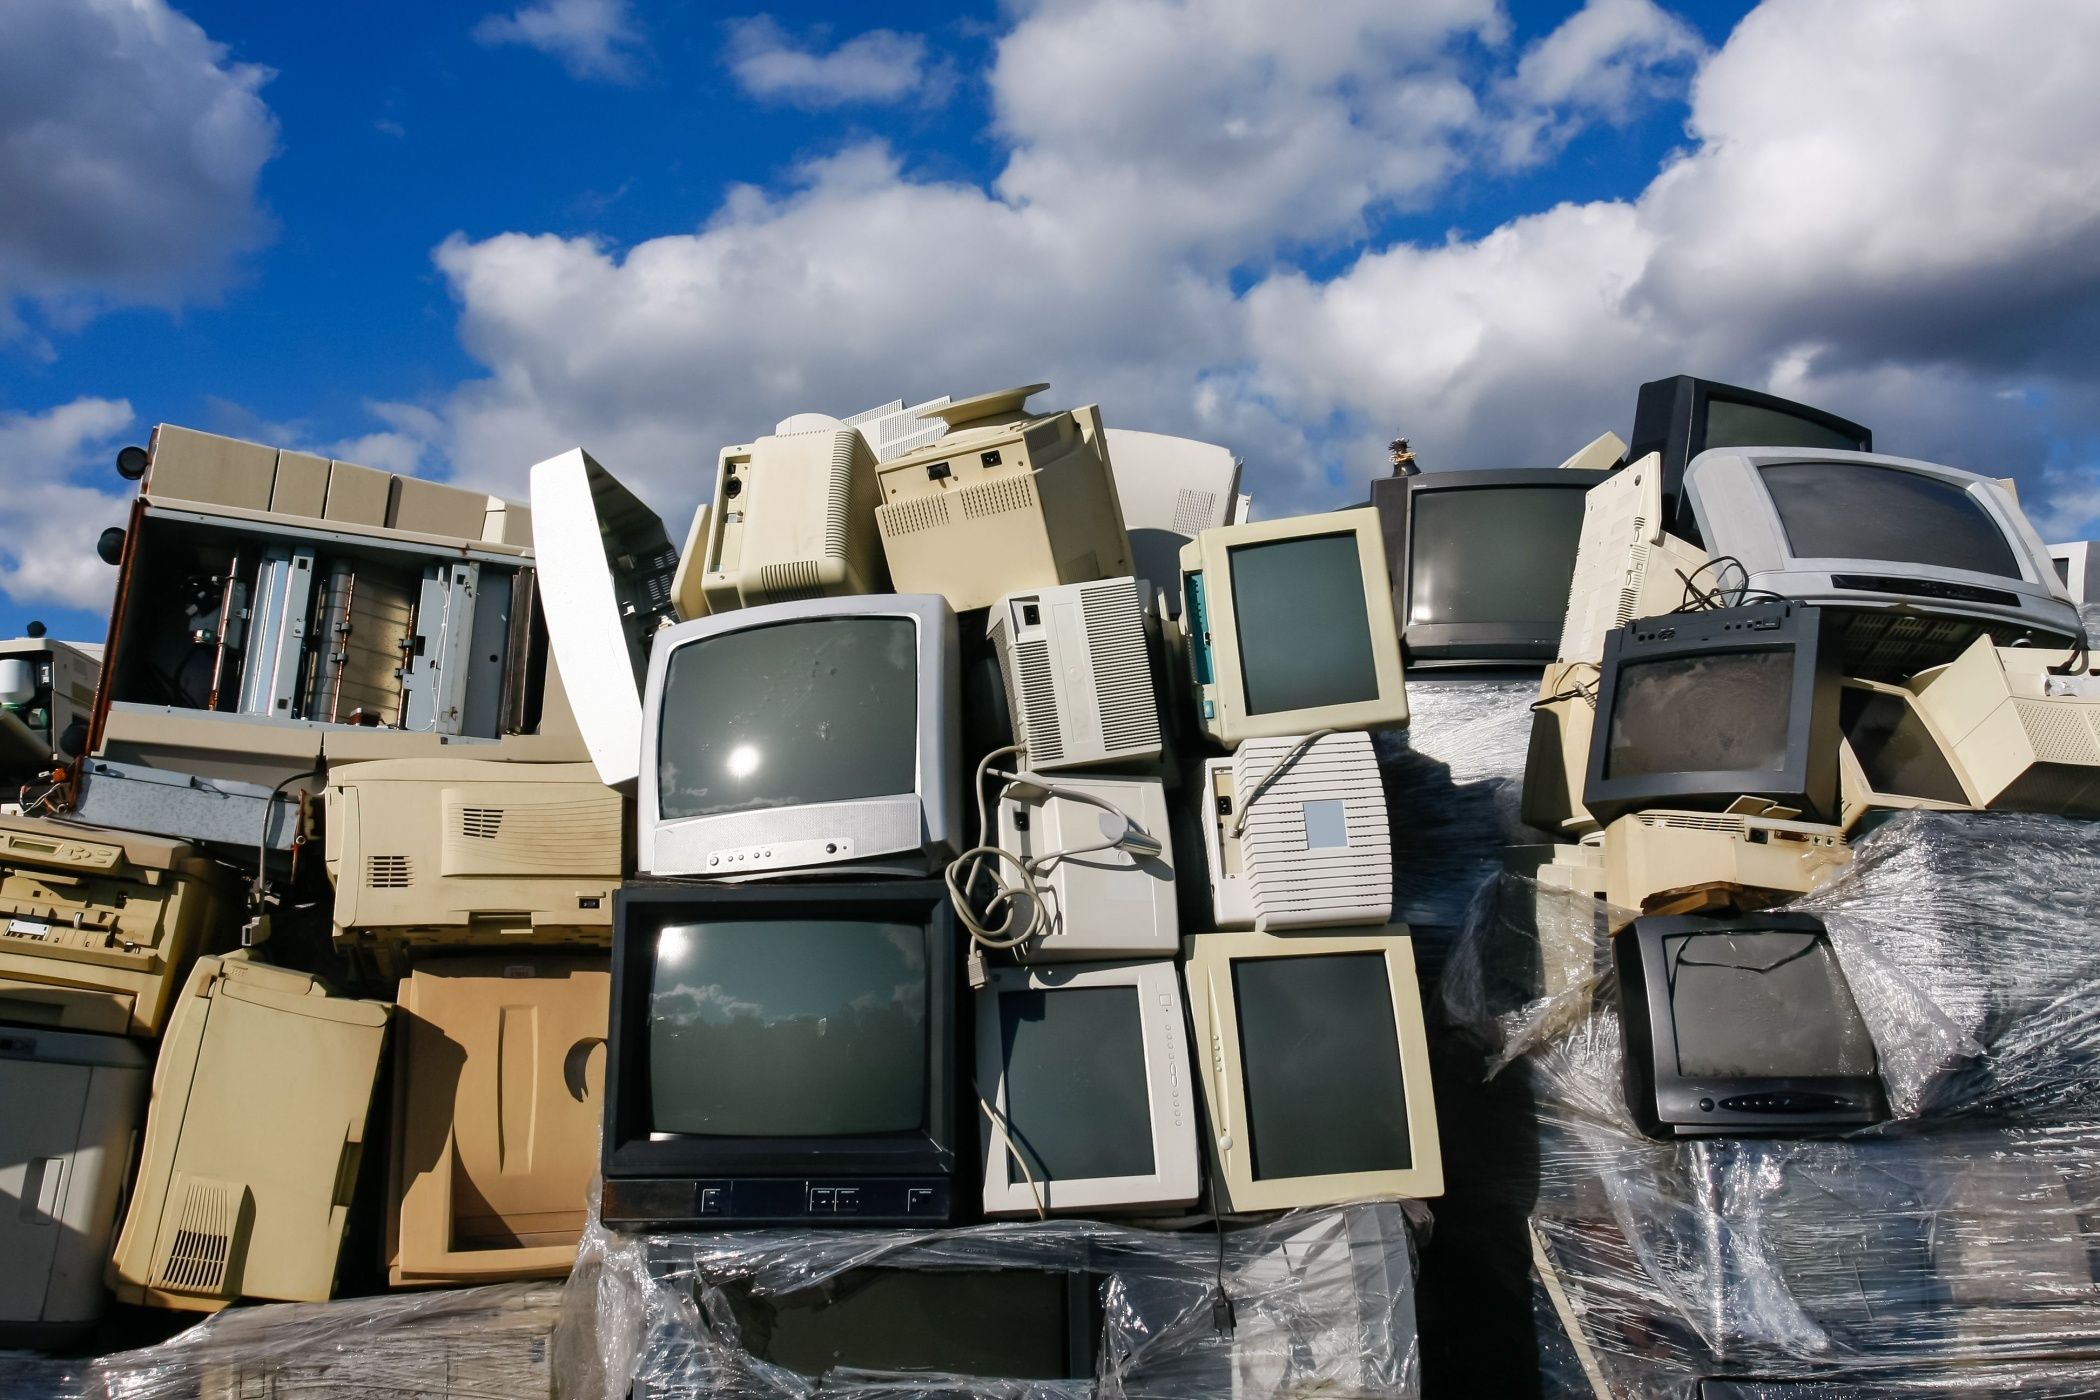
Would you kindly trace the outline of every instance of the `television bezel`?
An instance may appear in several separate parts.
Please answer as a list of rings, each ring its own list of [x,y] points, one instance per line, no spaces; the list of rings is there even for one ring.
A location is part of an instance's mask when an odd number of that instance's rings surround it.
[[[826,870],[885,858],[910,858],[914,872],[931,871],[953,853],[958,825],[961,769],[959,633],[954,613],[939,595],[848,595],[764,605],[697,618],[659,632],[650,651],[643,715],[640,778],[637,799],[637,866],[641,873],[663,876],[765,875]],[[913,792],[792,806],[759,807],[707,816],[664,819],[660,814],[659,736],[664,723],[663,692],[672,656],[689,645],[764,626],[840,618],[902,618],[916,626],[917,710]],[[845,853],[826,857],[821,847],[840,837]],[[734,869],[710,860],[734,860]],[[769,848],[785,848],[777,858]]]
[[[932,879],[843,881],[796,885],[687,883],[625,886],[615,894],[611,989],[600,1166],[607,1185],[623,1180],[750,1178],[943,1177],[953,1181],[956,1166],[957,996],[959,925],[944,882]],[[719,1138],[693,1134],[655,1134],[649,1127],[648,1000],[653,981],[656,927],[675,916],[693,920],[889,917],[927,930],[928,975],[926,1119],[920,1131],[902,1134]]]
[[[1857,690],[1895,698],[1906,704],[1910,713],[1932,738],[1967,800],[1957,803],[1874,789],[1840,722],[1840,784],[1843,825],[1849,830],[1869,811],[1927,810],[1944,811],[1981,810],[1983,806],[1950,738],[1918,702],[1915,694],[1903,687],[1857,677],[1845,677],[1840,684],[1840,703],[1845,690]]]
[[[1183,968],[1196,1045],[1209,1047],[1200,1080],[1214,1156],[1213,1195],[1222,1210],[1263,1211],[1338,1204],[1377,1197],[1428,1199],[1443,1195],[1444,1178],[1422,1003],[1411,936],[1402,924],[1380,932],[1349,936],[1252,932],[1202,932],[1183,939]],[[1253,1173],[1251,1132],[1241,1130],[1249,1121],[1232,965],[1240,960],[1361,954],[1378,953],[1385,961],[1407,1108],[1411,1166],[1401,1169],[1255,1180]]]
[[[1777,912],[1724,918],[1696,915],[1640,917],[1612,940],[1624,1028],[1624,1071],[1628,1104],[1644,1133],[1658,1138],[1724,1135],[1775,1135],[1866,1126],[1886,1119],[1888,1108],[1878,1071],[1880,1049],[1875,1046],[1876,1072],[1861,1076],[1784,1076],[1702,1080],[1679,1073],[1676,1036],[1667,977],[1648,977],[1649,970],[1665,967],[1665,939],[1678,936],[1738,932],[1816,933],[1829,942],[1828,929],[1820,918],[1804,913]],[[1726,1108],[1726,1099],[1761,1094],[1855,1095],[1862,1107],[1854,1111],[1760,1112]],[[1711,1111],[1700,1110],[1702,1100],[1715,1104]]]
[[[1320,728],[1373,730],[1404,726],[1408,719],[1403,664],[1379,513],[1368,506],[1223,527],[1203,531],[1180,552],[1180,595],[1193,694],[1201,727],[1209,738],[1230,750],[1248,738],[1301,735]],[[1243,668],[1239,657],[1230,552],[1248,545],[1351,534],[1355,535],[1377,695],[1369,700],[1256,714],[1247,711]]]
[[[1615,474],[1611,471],[1568,468],[1509,469],[1422,472],[1413,476],[1378,478],[1371,483],[1370,504],[1379,512],[1392,588],[1395,622],[1401,634],[1404,664],[1423,669],[1462,666],[1543,664],[1557,659],[1569,600],[1564,593],[1550,613],[1531,623],[1410,623],[1413,580],[1412,535],[1414,504],[1419,492],[1526,487],[1566,489],[1585,493]],[[1583,521],[1578,513],[1575,535],[1579,547]]]
[[[1715,399],[1796,417],[1857,439],[1860,452],[1872,452],[1872,430],[1832,412],[1773,394],[1686,375],[1678,375],[1640,385],[1627,460],[1634,461],[1652,452],[1661,454],[1664,519],[1676,519],[1685,477],[1691,462],[1708,449],[1704,445],[1710,402]]]
[[[1682,486],[1684,500],[1711,555],[1734,557],[1747,577],[1747,586],[1810,604],[1854,611],[1901,610],[1973,620],[2000,630],[2015,627],[2067,644],[2080,630],[2079,618],[2041,540],[2007,490],[1996,480],[1958,468],[1919,460],[1864,452],[1806,452],[1796,449],[1715,449],[1702,454],[1687,467]],[[2022,573],[2020,578],[1941,566],[1872,559],[1794,555],[1777,508],[1759,476],[1763,466],[1825,462],[1908,472],[1962,488],[1995,523]],[[2011,602],[1840,585],[1838,578],[1910,580],[1925,588],[1946,588],[2001,595]]]
[[[1008,1126],[1005,1053],[1000,997],[1012,993],[1126,986],[1137,990],[1154,1169],[1143,1175],[1055,1180],[1008,1180],[1010,1161],[1002,1134],[979,1112],[983,1167],[983,1208],[986,1216],[1035,1215],[1039,1204],[1044,1211],[1141,1209],[1190,1205],[1200,1194],[1200,1154],[1194,1126],[1194,1105],[1186,1100],[1192,1073],[1180,979],[1172,958],[1155,961],[1024,966],[994,968],[976,995],[976,1083],[979,1094]]]
[[[1835,821],[1839,809],[1838,728],[1839,675],[1833,647],[1824,635],[1822,609],[1786,601],[1638,619],[1607,635],[1581,803],[1601,827],[1629,812],[1655,808],[1720,811],[1744,796],[1763,798],[1798,811],[1809,821]],[[1679,656],[1792,649],[1793,655],[1785,763],[1781,769],[1704,770],[1606,778],[1605,771],[1622,670],[1629,665]]]

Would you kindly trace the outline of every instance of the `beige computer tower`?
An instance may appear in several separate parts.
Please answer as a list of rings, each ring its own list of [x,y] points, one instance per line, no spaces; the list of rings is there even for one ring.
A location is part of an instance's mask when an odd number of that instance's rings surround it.
[[[1635,619],[1669,613],[1685,603],[1688,582],[1706,591],[1716,584],[1704,552],[1666,532],[1663,518],[1662,473],[1659,455],[1651,454],[1620,470],[1585,493],[1585,513],[1559,649],[1560,662],[1601,662],[1605,636]]]
[[[2068,659],[2062,651],[1994,647],[1988,637],[1980,637],[1954,661],[1920,674],[1909,683],[1921,713],[1950,743],[1950,756],[1985,809],[2100,817],[2100,676],[2089,659],[2071,674],[2054,674]]]
[[[884,592],[890,587],[874,519],[878,498],[875,457],[864,436],[849,427],[762,437],[751,444],[724,448],[720,455],[702,586],[710,612],[817,597]]]
[[[1598,829],[1582,800],[1594,727],[1599,668],[1591,661],[1560,661],[1548,664],[1542,676],[1538,699],[1532,707],[1531,731],[1519,812],[1525,824],[1547,833],[1579,835]]]
[[[233,957],[199,959],[171,1014],[154,1075],[152,1097],[134,1190],[111,1264],[110,1281],[121,1301],[188,1310],[214,1311],[241,1297],[316,1302],[330,1297],[385,1039],[389,1008],[383,1003],[334,997],[313,976]]]
[[[1132,558],[1096,405],[1035,418],[1022,411],[1020,390],[952,404],[936,411],[952,426],[939,441],[881,464],[878,475],[882,503],[875,514],[893,586],[899,593],[941,593],[958,612],[989,607],[1010,592],[1133,575]]]
[[[435,959],[419,964],[399,988],[388,1245],[390,1276],[395,1285],[469,1283],[567,1274],[585,1223],[590,1176],[596,1167],[610,993],[609,961],[605,956],[528,955]]]
[[[144,1037],[159,1035],[170,999],[196,955],[231,946],[241,913],[233,872],[183,843],[26,817],[0,817],[0,1022]]]
[[[1603,834],[1604,890],[1609,905],[1645,914],[1680,914],[1764,909],[1818,888],[1846,869],[1852,857],[1841,829],[1833,826],[1738,812],[1719,813],[1653,810],[1627,814],[1606,827]]]

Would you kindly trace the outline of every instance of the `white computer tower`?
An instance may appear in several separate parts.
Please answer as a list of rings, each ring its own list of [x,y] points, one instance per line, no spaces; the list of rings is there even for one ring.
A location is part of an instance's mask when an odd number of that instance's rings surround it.
[[[1370,735],[1360,732],[1325,734],[1291,759],[1303,740],[1294,736],[1248,740],[1230,757],[1206,761],[1199,799],[1216,925],[1219,930],[1269,930],[1388,923],[1392,909],[1392,841],[1383,788]]]
[[[1027,767],[1039,772],[1158,759],[1162,751],[1159,709],[1147,643],[1148,620],[1135,578],[1124,577],[1009,594],[992,609],[987,628],[999,657],[1016,740],[1025,746]]]
[[[1034,882],[1048,914],[1048,932],[1017,951],[1027,961],[1171,957],[1178,949],[1174,861],[1164,787],[1158,778],[1065,774],[1057,776],[1054,787],[1082,793],[1117,809],[1162,846],[1159,855],[1139,855],[1125,849],[1100,850],[1050,862]],[[1053,852],[1103,843],[1115,818],[1094,803],[1039,790],[1031,784],[1001,798],[997,809],[1000,847],[1028,863]]]

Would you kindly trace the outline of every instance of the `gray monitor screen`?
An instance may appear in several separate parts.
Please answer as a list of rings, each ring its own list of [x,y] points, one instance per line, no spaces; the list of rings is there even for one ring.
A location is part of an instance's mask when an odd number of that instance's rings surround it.
[[[668,659],[658,720],[658,805],[661,818],[676,819],[914,793],[916,787],[918,677],[916,627],[908,617],[853,616],[778,623],[720,634],[680,646]]]
[[[1402,1169],[1412,1166],[1407,1101],[1386,962],[1380,952],[1235,959],[1232,968],[1254,1179],[1276,1179]]]
[[[1912,471],[1866,464],[1806,461],[1765,465],[1758,472],[1779,516],[1791,554],[1797,559],[1844,559],[1933,566],[2018,579],[2025,577],[2003,530],[1987,510],[1958,483]]]
[[[1340,533],[1233,546],[1229,551],[1237,645],[1248,714],[1262,714],[1376,700],[1378,688],[1358,541],[1354,530]]]
[[[1678,935],[1664,939],[1679,1073],[1689,1077],[1829,1077],[1873,1074],[1877,1067],[1873,1047],[1828,939],[1822,934],[1786,931]]]
[[[836,1369],[938,1374],[1030,1380],[1056,1380],[1081,1367],[1068,1354],[1073,1323],[1067,1274],[1019,1269],[947,1271],[872,1268],[851,1271],[810,1290],[763,1296],[742,1285],[725,1289],[746,1352],[810,1379]]]
[[[1409,549],[1409,625],[1551,622],[1557,628],[1566,611],[1584,513],[1584,490],[1555,485],[1416,490],[1412,495]]]
[[[922,1128],[927,1089],[929,972],[924,927],[883,921],[780,919],[673,924],[659,930],[650,1003],[649,1076],[653,1126],[657,1132],[745,1137],[807,1137],[905,1133]]]
[[[1964,805],[1968,799],[1937,740],[1907,700],[1900,696],[1848,686],[1841,693],[1840,716],[1841,729],[1871,789],[1879,793]]]
[[[1778,410],[1712,397],[1707,402],[1702,448],[1761,446],[1848,450],[1864,450],[1866,443],[1860,438],[1817,421]]]
[[[1791,713],[1794,656],[1791,648],[1672,656],[1624,664],[1619,671],[1615,701],[1610,719],[1604,776],[1615,779],[1681,773],[1785,770]]]
[[[1008,1132],[1036,1182],[1150,1175],[1154,1170],[1147,1067],[1140,1017],[1143,1009],[1135,985],[1012,991],[1000,996]],[[1009,1153],[1004,1159],[1008,1182],[1026,1181]]]

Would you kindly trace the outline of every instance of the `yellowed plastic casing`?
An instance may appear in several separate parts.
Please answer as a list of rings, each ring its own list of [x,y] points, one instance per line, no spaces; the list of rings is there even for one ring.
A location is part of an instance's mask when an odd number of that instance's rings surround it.
[[[1649,454],[1585,492],[1585,511],[1558,657],[1562,663],[1602,660],[1605,636],[1635,619],[1669,614],[1685,601],[1687,580],[1709,562],[1704,552],[1664,531],[1660,455]],[[1719,582],[1709,572],[1697,577],[1700,588],[1709,590]]]
[[[2061,651],[1995,647],[1983,636],[1952,662],[1921,674],[1909,683],[1921,714],[1947,738],[1957,770],[1966,776],[1979,804],[1990,810],[2025,811],[2088,817],[2100,815],[2100,675],[2090,664],[2071,676],[2050,673],[2067,659]]]
[[[1959,803],[1875,790],[1849,741],[1840,739],[1841,818],[1845,830],[1850,833],[1873,810],[1973,810],[1982,805],[1974,799],[1973,787],[1955,758],[1952,744],[1920,708],[1914,695],[1902,687],[1851,677],[1843,682],[1845,690],[1867,692],[1894,697],[1911,707],[1913,718],[1930,734],[1969,800]]]
[[[1590,661],[1557,661],[1546,666],[1535,703],[1519,814],[1526,824],[1546,833],[1578,835],[1597,830],[1597,824],[1581,801],[1595,721],[1595,699],[1600,670]]]
[[[1737,813],[1654,810],[1626,814],[1606,827],[1603,835],[1605,899],[1613,906],[1640,912],[1695,912],[1727,902],[1731,896],[1748,896],[1751,907],[1764,907],[1818,888],[1849,866],[1852,855],[1840,828],[1828,825]],[[1677,907],[1684,900],[1701,901],[1696,908]]]
[[[874,519],[878,496],[875,455],[859,431],[845,428],[768,436],[747,445],[726,447],[719,456],[713,511],[709,520],[702,587],[708,612],[816,597],[886,592],[889,584]]]

